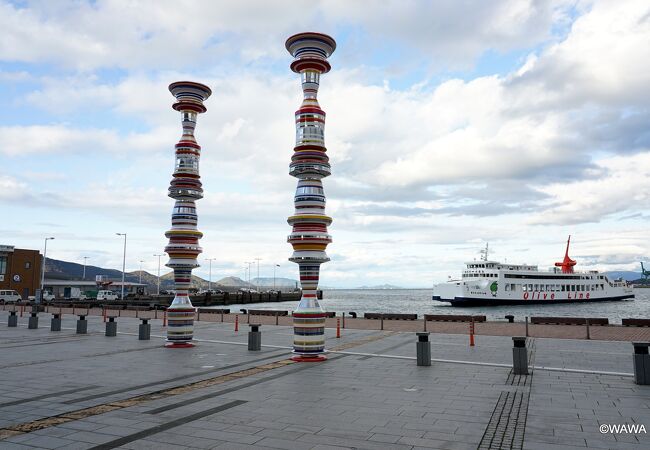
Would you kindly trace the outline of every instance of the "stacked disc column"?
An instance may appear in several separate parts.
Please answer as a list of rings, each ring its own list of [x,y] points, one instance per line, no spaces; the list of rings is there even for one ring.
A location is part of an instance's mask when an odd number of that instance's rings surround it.
[[[325,112],[320,108],[317,98],[320,75],[329,71],[331,67],[327,60],[336,48],[335,40],[324,34],[309,32],[291,36],[286,42],[286,48],[294,58],[290,67],[295,72],[301,74],[303,95],[303,102],[295,114],[296,126],[296,143],[289,174],[299,179],[294,199],[295,213],[287,219],[293,230],[288,239],[294,250],[289,260],[298,264],[303,295],[293,314],[294,336],[293,359],[297,361],[320,361],[325,359],[325,340],[324,336],[325,314],[317,299],[320,265],[330,260],[325,251],[331,240],[327,228],[333,220],[325,213],[326,200],[321,179],[330,175],[330,167],[324,140]]]
[[[203,103],[211,94],[211,90],[203,84],[185,81],[171,83],[169,90],[178,100],[172,106],[174,110],[181,112],[183,135],[175,147],[176,165],[167,195],[176,201],[172,213],[172,228],[164,234],[170,240],[165,249],[170,258],[166,266],[174,270],[175,296],[167,312],[168,325],[167,340],[167,347],[192,347],[193,327],[195,310],[189,297],[192,269],[199,267],[197,257],[203,251],[198,242],[202,234],[197,228],[198,219],[195,201],[203,197],[203,192],[199,172],[199,162],[201,150],[194,137],[197,115],[207,110]]]

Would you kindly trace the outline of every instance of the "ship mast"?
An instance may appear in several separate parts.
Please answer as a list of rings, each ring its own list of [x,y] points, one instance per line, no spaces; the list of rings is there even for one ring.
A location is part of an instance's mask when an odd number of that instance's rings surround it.
[[[488,255],[489,247],[489,243],[486,243],[486,248],[480,251],[482,261],[488,261]]]

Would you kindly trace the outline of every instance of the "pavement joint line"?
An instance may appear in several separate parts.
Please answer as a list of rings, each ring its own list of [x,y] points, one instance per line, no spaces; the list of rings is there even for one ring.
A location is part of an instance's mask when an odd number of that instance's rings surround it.
[[[576,369],[555,367],[537,366],[530,366],[531,369],[539,370],[589,374],[602,375],[623,376],[634,377],[633,373],[590,370],[584,369]],[[494,363],[474,361],[453,360],[432,358],[431,361],[434,362],[460,364],[494,367],[512,368],[511,364]],[[330,353],[337,353],[355,356],[364,356],[408,360],[416,360],[416,357],[395,355],[386,355],[369,353],[329,350]]]
[[[0,441],[10,437],[27,433],[82,419],[112,411],[126,408],[150,401],[159,399],[169,395],[179,395],[216,384],[221,384],[225,382],[243,378],[278,368],[297,363],[289,358],[255,367],[195,382],[182,386],[178,386],[136,396],[131,398],[119,400],[78,410],[66,412],[55,416],[47,417],[24,423],[3,428],[0,428]],[[380,339],[392,333],[388,332],[380,336],[371,336],[343,345],[347,346],[362,345],[369,341]],[[305,364],[300,370],[306,369],[311,366]]]
[[[88,390],[101,387],[97,385],[90,385],[92,386],[81,387],[68,390],[45,394],[29,398],[15,400],[10,402],[0,403],[0,408],[10,406],[36,401],[47,398],[60,396],[81,391]]]
[[[409,340],[408,342],[401,342],[390,347],[380,350],[381,354],[408,345],[413,343],[413,342]],[[371,358],[371,356],[366,356],[364,357],[358,359],[360,360],[365,360]]]
[[[92,450],[109,450],[129,443],[176,427],[226,410],[247,403],[247,401],[240,400],[236,400],[226,404],[203,411],[168,422],[158,425],[154,427],[101,444],[90,448]]]
[[[129,398],[64,413],[54,416],[38,419],[33,421],[4,428],[0,428],[0,441],[15,435],[23,434],[73,421],[78,420],[112,411],[126,408],[170,396],[183,394],[213,385],[246,377],[295,363],[294,361],[287,359],[219,376],[210,379],[194,382],[186,385],[169,388]]]
[[[228,365],[221,367],[172,378],[130,387],[118,389],[112,391],[104,392],[85,397],[69,400],[62,403],[67,404],[72,404],[90,400],[97,398],[118,394],[148,387],[170,383],[181,380],[185,380],[207,374],[221,371],[249,364],[254,364],[269,359],[278,358],[283,355],[277,354],[275,355],[268,355],[264,357]]]
[[[198,397],[188,399],[172,404],[163,406],[146,412],[146,414],[157,414],[192,404],[218,396],[238,391],[245,388],[277,379],[293,373],[301,371],[310,368],[311,366],[307,364],[301,364],[288,371],[277,374],[258,380],[256,380],[239,385],[224,389],[220,391],[214,392]],[[226,381],[212,383],[209,386],[221,384],[232,380],[224,380]],[[250,374],[253,375],[264,372],[262,371]],[[340,358],[348,355],[343,355]]]

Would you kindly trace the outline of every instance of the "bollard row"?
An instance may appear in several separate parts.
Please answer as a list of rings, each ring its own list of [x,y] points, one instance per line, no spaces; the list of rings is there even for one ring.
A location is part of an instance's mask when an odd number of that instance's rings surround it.
[[[633,355],[634,377],[635,383],[641,385],[650,385],[650,342],[633,342],[634,351]],[[527,344],[527,336],[513,336],[513,375],[529,375]],[[416,353],[417,366],[431,366],[431,344],[429,340],[430,332],[417,332]],[[261,351],[261,337],[260,324],[249,324],[250,330],[248,334],[248,351]],[[139,332],[139,340],[150,340],[151,325],[148,319],[140,319]],[[106,325],[105,336],[114,338],[117,334],[117,323],[114,316],[106,317]],[[87,324],[86,315],[78,315],[76,334],[87,334]],[[51,331],[61,331],[61,313],[54,313],[51,320]],[[28,329],[38,329],[38,312],[32,311],[28,320]],[[16,311],[9,311],[8,322],[8,327],[17,327],[17,316]],[[340,337],[340,322],[337,321],[337,337]],[[237,332],[238,318],[236,315],[235,326]],[[469,335],[473,337],[473,332]]]

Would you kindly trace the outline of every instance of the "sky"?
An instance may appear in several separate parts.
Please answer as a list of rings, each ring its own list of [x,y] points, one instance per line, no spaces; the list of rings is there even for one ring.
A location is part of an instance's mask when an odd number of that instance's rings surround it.
[[[327,33],[337,41],[331,72],[322,76],[318,101],[327,113],[325,138],[333,174],[324,181],[333,242],[326,251],[332,260],[321,267],[321,285],[336,287],[388,284],[424,288],[461,273],[463,263],[477,258],[488,241],[491,259],[549,267],[563,257],[568,234],[572,236],[571,256],[587,270],[639,270],[639,262],[650,258],[650,3],[645,0],[354,1],[332,0],[297,3],[293,1],[0,1],[0,244],[42,250],[45,237],[56,237],[48,243],[47,257],[111,268],[122,268],[122,238],[114,233],[127,233],[126,270],[157,271],[174,202],[166,194],[174,164],[174,146],[181,134],[180,115],[170,108],[174,100],[166,87],[174,80],[204,82],[214,91],[197,123],[196,137],[202,148],[200,168],[205,197],[197,203],[203,250],[195,274],[208,279],[208,258],[212,258],[212,279],[245,275],[246,263],[259,258],[260,277],[279,276],[297,278],[297,266],[290,262],[287,217],[292,214],[296,179],[287,174],[295,140],[294,113],[302,99],[299,77],[288,69],[292,59],[283,46],[287,36],[306,30]]]

